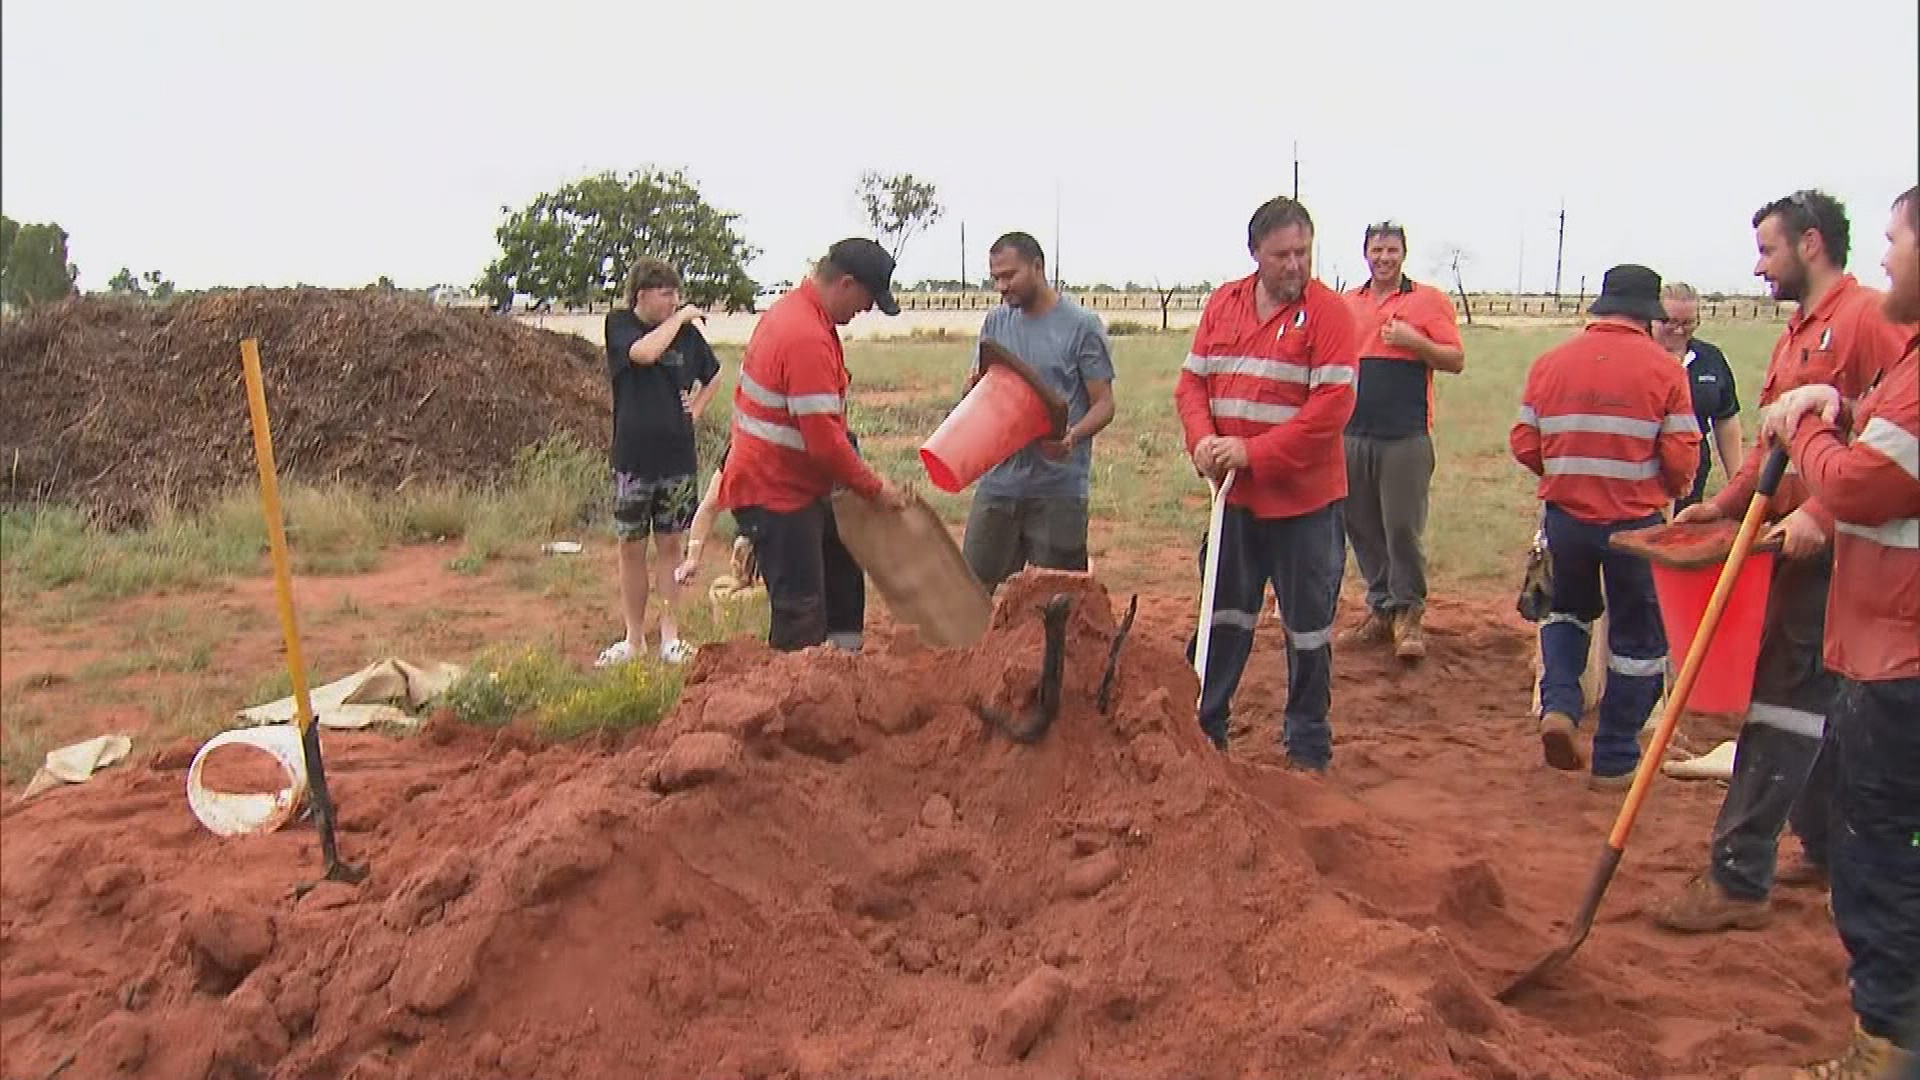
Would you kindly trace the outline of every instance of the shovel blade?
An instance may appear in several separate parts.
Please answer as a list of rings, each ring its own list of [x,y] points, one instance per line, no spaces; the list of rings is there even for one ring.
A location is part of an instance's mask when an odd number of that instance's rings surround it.
[[[1567,962],[1585,941],[1591,931],[1601,900],[1621,861],[1624,851],[1609,844],[1596,864],[1587,886],[1580,909],[1564,943],[1548,954],[1494,995],[1496,1000],[1505,1003],[1538,985]]]

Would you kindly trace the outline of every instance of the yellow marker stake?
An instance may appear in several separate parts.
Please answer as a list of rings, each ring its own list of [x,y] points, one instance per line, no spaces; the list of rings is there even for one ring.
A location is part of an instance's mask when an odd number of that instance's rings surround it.
[[[364,869],[352,867],[340,861],[336,846],[334,813],[328,789],[300,646],[293,604],[290,569],[271,440],[271,435],[257,340],[248,337],[241,342],[241,348],[263,508],[268,535],[280,617],[310,793],[320,834],[326,877],[333,880],[357,881],[364,877]]]

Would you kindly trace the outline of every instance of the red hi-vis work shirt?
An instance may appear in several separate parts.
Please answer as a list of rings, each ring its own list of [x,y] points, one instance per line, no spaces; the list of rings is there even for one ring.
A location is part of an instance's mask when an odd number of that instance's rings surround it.
[[[1788,391],[1809,384],[1831,384],[1846,402],[1857,401],[1902,353],[1909,331],[1888,321],[1882,312],[1882,293],[1844,274],[1812,308],[1794,313],[1773,350],[1757,403],[1763,408]],[[1756,444],[1756,452],[1745,455],[1742,466],[1710,503],[1723,517],[1742,517],[1753,494],[1767,447]],[[1777,521],[1808,502],[1808,491],[1794,467],[1784,478],[1768,506],[1768,519]],[[1832,515],[1817,503],[1809,510],[1831,538],[1833,531]]]
[[[1859,682],[1920,678],[1920,338],[1910,341],[1902,357],[1854,409],[1851,443],[1842,443],[1839,430],[1814,415],[1803,421],[1791,440],[1790,455],[1812,496],[1835,520],[1833,577],[1829,593],[1824,653],[1827,667]]]
[[[759,320],[745,350],[733,402],[732,436],[719,494],[722,508],[753,506],[776,512],[794,512],[826,497],[840,484],[870,498],[879,494],[880,480],[852,449],[844,416],[849,379],[840,340],[810,278],[772,304]]]
[[[1513,457],[1540,477],[1537,496],[1589,524],[1609,524],[1640,519],[1661,511],[1688,488],[1698,463],[1699,429],[1692,408],[1685,370],[1645,332],[1623,324],[1594,321],[1577,336],[1537,358],[1527,376],[1519,418],[1509,433]]]
[[[1174,391],[1189,456],[1201,438],[1216,435],[1243,438],[1247,444],[1248,464],[1235,479],[1227,501],[1261,518],[1292,518],[1313,512],[1345,497],[1347,490],[1342,431],[1353,410],[1358,338],[1353,312],[1340,294],[1310,277],[1299,300],[1260,320],[1256,308],[1257,274],[1221,286],[1210,296]]]

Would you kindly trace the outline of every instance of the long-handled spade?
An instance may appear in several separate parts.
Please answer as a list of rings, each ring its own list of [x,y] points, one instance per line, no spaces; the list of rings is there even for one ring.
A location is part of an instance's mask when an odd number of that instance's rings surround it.
[[[1649,787],[1688,700],[1725,607],[1744,562],[1753,547],[1788,462],[1784,449],[1773,448],[1760,471],[1756,488],[1711,595],[1657,727],[1635,773],[1634,779],[1586,888],[1583,901],[1565,943],[1547,955],[1494,996],[1503,1003],[1509,1001],[1563,965],[1587,938],[1603,897],[1621,861],[1628,838]]]
[[[1212,496],[1199,616],[1194,656],[1194,666],[1201,685],[1200,697],[1203,701],[1212,626],[1214,600],[1216,593],[1226,498],[1235,478],[1235,471],[1230,468],[1217,483],[1208,477]]]

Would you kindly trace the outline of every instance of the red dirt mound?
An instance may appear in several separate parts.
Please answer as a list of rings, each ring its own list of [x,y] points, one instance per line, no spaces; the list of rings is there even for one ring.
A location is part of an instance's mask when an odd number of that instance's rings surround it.
[[[924,651],[906,633],[864,655],[774,654],[749,641],[702,650],[675,715],[631,750],[603,759],[436,723],[418,740],[328,735],[346,853],[374,868],[362,886],[323,885],[294,900],[287,885],[315,867],[310,831],[218,842],[197,829],[181,804],[179,755],[8,811],[0,892],[1,1018],[10,1076],[114,1077],[439,1078],[654,1076],[700,1078],[1004,1077],[1601,1080],[1675,1074],[1675,1060],[1698,1061],[1701,1020],[1657,1040],[1628,982],[1536,1015],[1495,1004],[1487,992],[1555,943],[1552,926],[1514,917],[1501,870],[1419,830],[1385,823],[1329,781],[1222,757],[1205,744],[1190,716],[1197,685],[1167,635],[1134,633],[1125,647],[1111,716],[1091,706],[1115,622],[1105,591],[1081,576],[1028,572],[1002,587],[991,634],[969,651]],[[976,704],[1020,711],[1041,671],[1039,606],[1058,591],[1072,596],[1060,717],[1036,745],[1017,745],[975,715]],[[1750,1033],[1734,1054],[1778,1045]]]
[[[606,442],[605,393],[598,350],[587,342],[482,313],[437,308],[419,299],[371,290],[251,289],[205,296],[164,307],[105,297],[83,297],[32,310],[0,325],[0,460],[6,461],[5,502],[57,501],[86,505],[110,525],[138,521],[158,495],[189,507],[253,479],[255,472],[239,344],[247,335],[259,338],[277,462],[285,478],[314,482],[345,481],[388,490],[410,481],[489,480],[502,475],[520,449],[563,431],[596,448]]]

